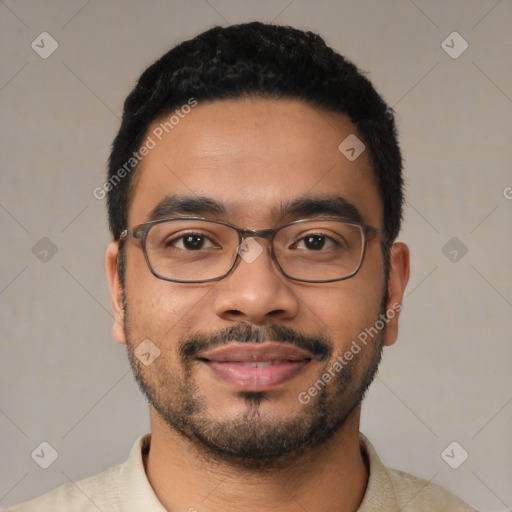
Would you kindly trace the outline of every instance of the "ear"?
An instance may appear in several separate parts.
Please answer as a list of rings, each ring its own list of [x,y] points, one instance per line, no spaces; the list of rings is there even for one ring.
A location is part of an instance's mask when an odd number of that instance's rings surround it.
[[[112,330],[112,335],[115,341],[120,344],[126,344],[126,338],[124,326],[124,316],[125,314],[123,300],[123,292],[120,280],[117,263],[119,252],[119,242],[115,241],[111,241],[107,247],[106,258],[106,272],[110,291],[112,312],[114,318],[114,322]]]
[[[384,345],[389,346],[393,344],[396,340],[398,335],[398,323],[400,311],[402,310],[402,302],[405,289],[409,279],[410,268],[409,249],[407,245],[401,242],[395,242],[390,249],[390,270],[388,282],[388,294],[386,307],[387,311],[388,321],[386,327],[384,339]]]

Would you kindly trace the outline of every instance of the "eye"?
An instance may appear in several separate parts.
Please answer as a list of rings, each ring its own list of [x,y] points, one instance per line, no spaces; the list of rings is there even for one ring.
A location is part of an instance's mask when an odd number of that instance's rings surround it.
[[[323,249],[331,249],[335,247],[338,243],[330,237],[326,235],[322,234],[308,234],[302,238],[294,244],[294,248],[301,250],[304,249],[316,251],[319,251]]]
[[[175,247],[179,249],[190,251],[212,248],[219,248],[210,239],[203,234],[199,233],[188,233],[167,241],[163,244],[167,247]]]

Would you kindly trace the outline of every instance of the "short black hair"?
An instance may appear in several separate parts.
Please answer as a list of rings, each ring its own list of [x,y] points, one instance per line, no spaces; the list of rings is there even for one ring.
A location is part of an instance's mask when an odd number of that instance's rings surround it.
[[[112,146],[108,169],[108,203],[109,226],[114,239],[118,240],[122,231],[127,228],[127,217],[138,159],[133,157],[139,150],[152,123],[191,101],[231,99],[246,97],[281,98],[301,100],[311,105],[347,115],[356,128],[368,150],[383,206],[384,224],[388,247],[399,233],[402,216],[403,198],[402,160],[397,138],[393,112],[357,67],[327,45],[319,35],[287,26],[252,22],[225,27],[215,27],[174,47],[148,68],[141,76],[136,86],[125,101],[121,126]]]

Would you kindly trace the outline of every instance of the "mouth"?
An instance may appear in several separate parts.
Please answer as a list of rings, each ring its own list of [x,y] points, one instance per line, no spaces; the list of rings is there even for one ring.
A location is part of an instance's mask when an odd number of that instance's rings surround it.
[[[270,390],[290,380],[300,373],[314,358],[312,354],[293,346],[272,342],[266,342],[261,344],[245,343],[232,343],[204,353],[199,357],[199,361],[210,369],[220,379],[241,391],[249,391],[253,392]]]

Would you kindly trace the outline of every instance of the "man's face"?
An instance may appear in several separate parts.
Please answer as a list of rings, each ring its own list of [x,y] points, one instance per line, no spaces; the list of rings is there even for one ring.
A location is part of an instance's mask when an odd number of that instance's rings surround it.
[[[233,271],[220,281],[198,284],[173,283],[154,277],[146,264],[140,241],[130,238],[125,243],[126,275],[124,312],[119,306],[118,281],[113,284],[113,300],[118,303],[114,336],[119,343],[126,343],[136,378],[160,419],[195,443],[220,456],[269,463],[331,438],[351,415],[358,414],[359,403],[376,370],[383,343],[392,343],[396,334],[396,317],[368,341],[340,370],[335,364],[365,329],[375,325],[383,308],[387,290],[380,244],[375,240],[368,243],[363,264],[356,276],[343,281],[313,284],[291,280],[283,275],[269,254],[267,240],[257,239],[263,250],[256,259],[240,259]],[[365,224],[383,228],[382,204],[372,173],[367,150],[352,162],[337,149],[340,143],[357,129],[345,116],[324,111],[294,100],[240,99],[200,103],[158,142],[140,164],[128,217],[128,228],[150,220],[151,211],[168,196],[196,199],[204,196],[227,208],[221,215],[199,211],[161,212],[163,216],[197,216],[226,221],[239,227],[262,231],[301,218],[294,214],[278,215],[278,210],[299,199],[341,197],[356,208]],[[135,349],[147,338],[160,350],[160,355],[148,366],[134,355]],[[329,369],[331,378],[305,401],[305,394]],[[401,290],[389,297],[384,310],[396,299],[401,300]],[[113,242],[109,249],[111,261],[115,261],[117,246]],[[272,366],[248,364],[255,361],[271,360]],[[308,217],[323,216],[321,211]],[[147,134],[159,125],[156,121]]]

